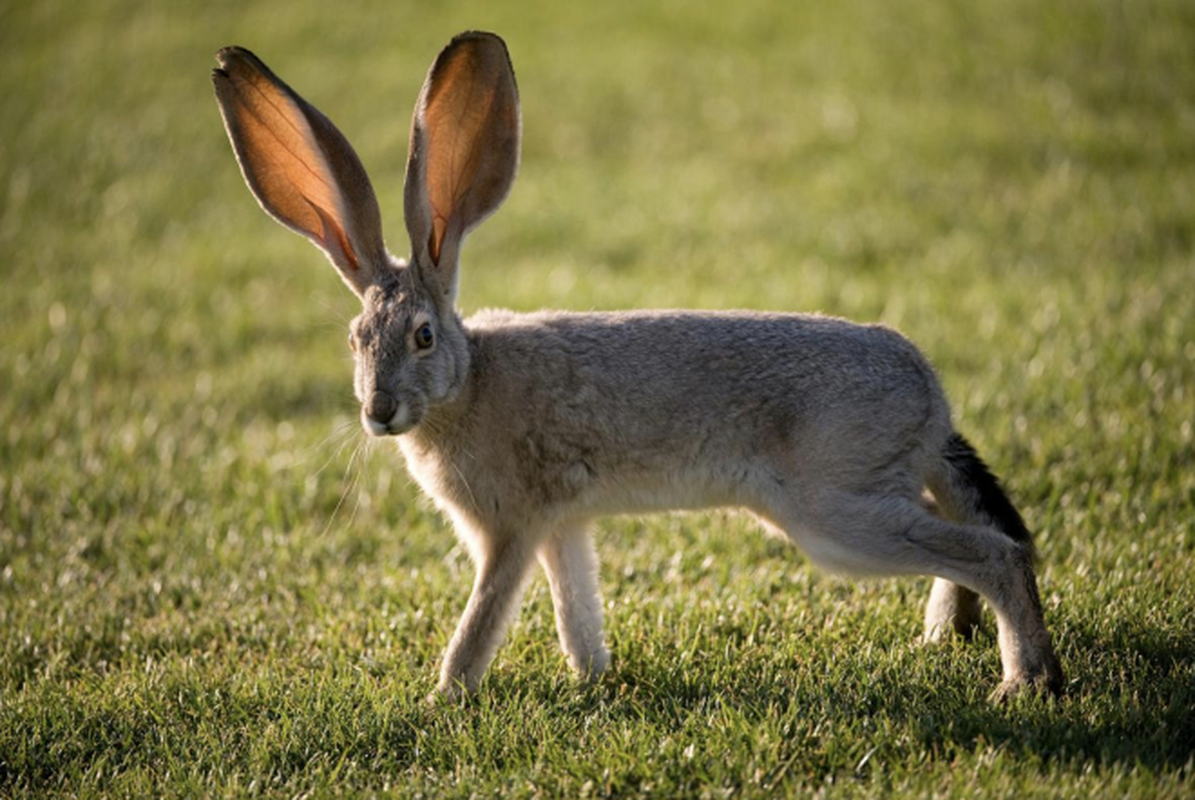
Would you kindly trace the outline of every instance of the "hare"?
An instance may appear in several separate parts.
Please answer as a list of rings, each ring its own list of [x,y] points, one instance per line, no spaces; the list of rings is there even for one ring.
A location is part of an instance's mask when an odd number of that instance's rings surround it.
[[[472,593],[443,659],[438,691],[451,699],[476,690],[516,611],[530,563],[537,558],[547,575],[561,644],[573,671],[590,680],[608,667],[595,555],[587,525],[599,515],[724,506],[740,507],[797,544],[820,566],[853,574],[935,575],[925,618],[925,639],[970,632],[979,622],[981,596],[995,609],[1003,674],[996,701],[1026,690],[1060,693],[1064,679],[1038,601],[1032,543],[1022,519],[971,446],[953,429],[948,403],[929,363],[910,342],[889,328],[815,315],[741,312],[648,311],[597,313],[483,311],[463,320],[455,309],[461,248],[467,233],[499,207],[513,183],[520,156],[521,117],[515,78],[504,41],[492,33],[466,32],[454,38],[434,59],[414,110],[403,205],[412,254],[405,262],[386,251],[375,192],[355,151],[331,122],[242,47],[219,50],[213,81],[225,127],[248,187],[266,212],[321,248],[364,306],[349,330],[362,425],[372,437],[396,437],[412,476],[454,524],[477,568]],[[921,501],[928,489],[938,514]]]

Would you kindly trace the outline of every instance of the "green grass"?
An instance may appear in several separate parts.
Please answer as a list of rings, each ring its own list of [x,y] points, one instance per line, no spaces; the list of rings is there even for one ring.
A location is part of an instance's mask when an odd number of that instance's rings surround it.
[[[1187,0],[1132,2],[733,3],[455,3],[68,3],[45,0],[0,8],[0,795],[92,795],[703,796],[1190,796],[1195,789],[1195,10]],[[475,26],[505,34],[520,78],[526,135],[521,176],[505,208],[470,239],[463,270],[462,306],[602,308],[677,306],[817,310],[898,325],[936,361],[963,429],[1003,477],[1040,541],[1043,602],[1070,681],[1064,701],[987,705],[1000,668],[991,629],[975,643],[928,650],[915,645],[927,580],[848,582],[817,572],[797,553],[728,513],[604,520],[597,532],[614,669],[595,687],[574,685],[559,654],[542,577],[476,699],[457,709],[423,702],[471,581],[471,565],[388,446],[364,447],[356,425],[344,324],[357,303],[315,251],[259,213],[234,167],[206,77],[220,45],[248,45],[343,127],[374,176],[394,250],[405,253],[399,203],[410,107],[431,57],[455,31]]]

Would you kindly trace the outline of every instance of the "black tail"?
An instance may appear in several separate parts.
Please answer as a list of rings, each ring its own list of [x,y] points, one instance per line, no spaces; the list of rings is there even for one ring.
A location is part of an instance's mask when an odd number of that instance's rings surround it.
[[[967,496],[974,510],[989,518],[995,527],[1031,552],[1033,548],[1032,537],[1019,513],[1005,493],[999,482],[966,439],[958,433],[952,433],[943,450],[943,457],[954,486]]]

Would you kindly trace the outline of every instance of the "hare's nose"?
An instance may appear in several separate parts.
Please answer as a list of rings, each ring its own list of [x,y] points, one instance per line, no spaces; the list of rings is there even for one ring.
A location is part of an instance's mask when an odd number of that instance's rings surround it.
[[[369,399],[366,409],[366,413],[371,419],[384,424],[389,422],[394,416],[398,409],[398,403],[391,395],[382,391],[375,391]]]

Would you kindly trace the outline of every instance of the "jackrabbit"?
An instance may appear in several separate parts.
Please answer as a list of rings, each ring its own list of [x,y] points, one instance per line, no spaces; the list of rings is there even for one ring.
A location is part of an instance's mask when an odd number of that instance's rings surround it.
[[[970,445],[953,429],[947,402],[930,365],[914,346],[891,329],[814,315],[675,311],[592,313],[483,311],[463,321],[454,308],[460,250],[466,234],[499,206],[513,183],[519,160],[521,123],[516,84],[506,45],[492,33],[468,32],[455,37],[434,60],[415,107],[404,193],[405,221],[412,248],[407,262],[391,256],[384,245],[378,202],[358,156],[335,126],[244,48],[223,48],[212,76],[224,123],[246,182],[265,211],[321,248],[364,305],[349,327],[362,425],[373,437],[395,436],[414,478],[452,520],[477,569],[472,594],[445,655],[438,689],[450,698],[476,689],[518,605],[528,566],[536,557],[548,576],[560,640],[572,669],[590,679],[607,667],[596,561],[586,524],[599,514],[740,506],[802,547],[818,565],[855,574],[936,575],[925,617],[926,640],[935,641],[952,631],[968,634],[979,621],[979,595],[995,609],[1003,669],[997,700],[1026,689],[1060,692],[1064,678],[1045,626],[1035,581],[1032,541],[1019,515]],[[920,499],[928,488],[940,513],[931,513]]]

